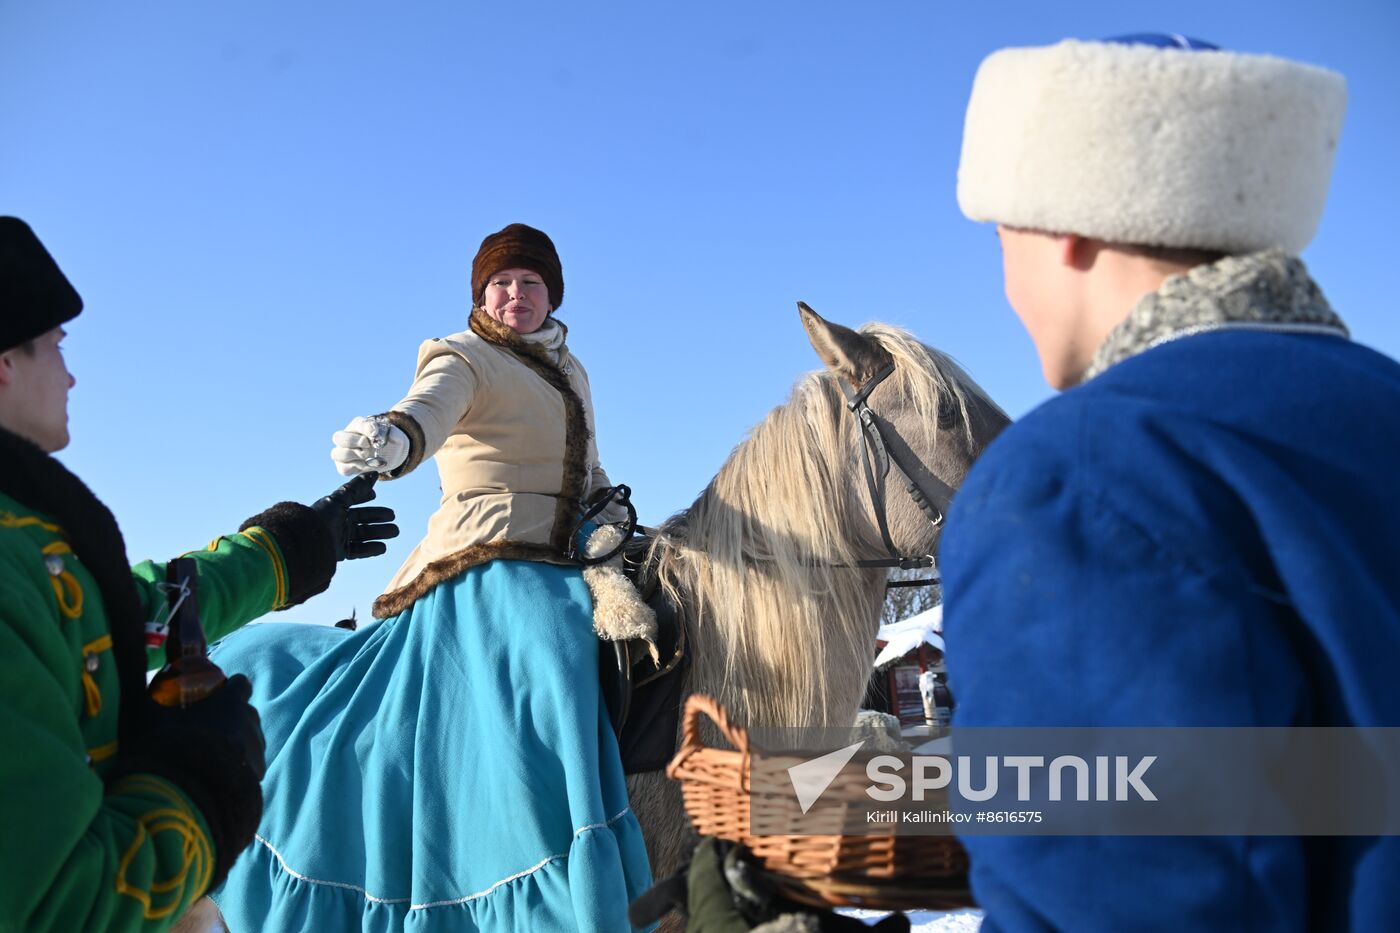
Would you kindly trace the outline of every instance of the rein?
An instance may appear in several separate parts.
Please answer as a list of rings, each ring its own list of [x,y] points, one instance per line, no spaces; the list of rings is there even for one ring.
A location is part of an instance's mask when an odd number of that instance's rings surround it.
[[[894,362],[888,362],[878,370],[861,386],[853,387],[841,380],[837,380],[847,400],[847,407],[857,419],[863,443],[862,462],[868,488],[881,537],[889,558],[857,561],[855,566],[862,568],[882,568],[915,569],[933,567],[933,555],[908,556],[901,554],[893,542],[888,526],[885,481],[892,463],[899,472],[909,495],[935,528],[940,527],[944,520],[943,512],[934,503],[935,497],[918,482],[914,466],[924,466],[920,460],[909,462],[898,447],[892,450],[879,423],[867,402],[868,397],[880,383],[894,372]],[[935,585],[940,581],[936,577],[918,580],[888,581],[886,587],[901,587]]]
[[[636,509],[630,498],[631,488],[623,483],[612,486],[603,487],[596,491],[584,505],[580,517],[571,530],[565,556],[584,566],[590,566],[604,563],[623,551],[639,527]],[[623,522],[615,523],[622,532],[622,539],[615,547],[603,554],[590,557],[584,554],[579,547],[579,537],[584,525],[599,515],[606,508],[614,502],[625,509],[627,517]]]

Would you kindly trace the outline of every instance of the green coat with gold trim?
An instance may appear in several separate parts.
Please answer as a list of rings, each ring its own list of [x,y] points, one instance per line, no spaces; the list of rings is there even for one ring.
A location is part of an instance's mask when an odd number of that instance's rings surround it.
[[[125,711],[144,701],[123,699],[144,691],[144,670],[164,663],[163,651],[145,652],[144,625],[163,604],[164,564],[146,561],[129,568],[115,522],[97,499],[58,462],[11,433],[0,433],[0,589],[0,856],[0,931],[154,931],[167,929],[210,886],[217,862],[226,867],[237,853],[220,853],[217,820],[199,809],[200,793],[163,776],[120,765]],[[284,502],[196,552],[200,615],[211,641],[259,616],[307,598],[327,586],[335,564],[328,533],[318,517],[306,507]]]

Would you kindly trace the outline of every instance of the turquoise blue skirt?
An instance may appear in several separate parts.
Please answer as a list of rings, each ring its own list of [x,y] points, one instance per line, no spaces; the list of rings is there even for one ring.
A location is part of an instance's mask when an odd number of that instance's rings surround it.
[[[255,841],[214,896],[232,933],[295,931],[627,931],[626,906],[651,883],[639,825],[630,809],[617,746],[600,697],[590,595],[578,570],[533,562],[494,560],[435,588],[403,613],[353,633],[330,627],[275,622],[250,626],[225,638],[211,653],[221,668],[250,677],[267,742],[265,812]]]

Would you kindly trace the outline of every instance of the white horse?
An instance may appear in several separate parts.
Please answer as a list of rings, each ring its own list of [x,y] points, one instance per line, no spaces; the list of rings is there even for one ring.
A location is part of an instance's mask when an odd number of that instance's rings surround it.
[[[867,454],[863,430],[840,384],[855,392],[893,366],[865,398],[893,458],[905,465],[916,488],[926,491],[937,519],[979,453],[1010,419],[951,359],[896,328],[873,323],[856,331],[826,321],[804,305],[799,305],[803,326],[826,369],[801,378],[788,402],[774,409],[736,449],[695,503],[663,524],[657,543],[661,582],[688,626],[694,653],[683,693],[702,692],[718,699],[736,725],[752,727],[852,726],[870,675],[887,570],[857,564],[890,557],[862,460]],[[694,844],[675,784],[659,772],[629,777],[629,794],[645,834],[655,877],[665,877],[683,862]],[[906,489],[896,465],[884,479],[884,516],[893,545],[903,555],[933,555],[942,528]]]

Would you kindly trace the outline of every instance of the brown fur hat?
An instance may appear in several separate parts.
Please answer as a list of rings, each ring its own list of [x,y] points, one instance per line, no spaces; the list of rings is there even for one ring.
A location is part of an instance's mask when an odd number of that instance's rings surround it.
[[[562,303],[564,288],[561,263],[553,243],[544,232],[521,223],[514,223],[484,238],[472,264],[472,299],[478,305],[482,302],[485,288],[490,277],[503,269],[522,268],[537,272],[546,283],[552,308],[557,311]]]

